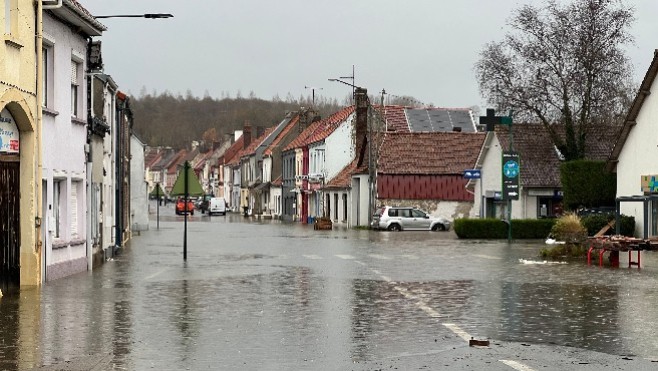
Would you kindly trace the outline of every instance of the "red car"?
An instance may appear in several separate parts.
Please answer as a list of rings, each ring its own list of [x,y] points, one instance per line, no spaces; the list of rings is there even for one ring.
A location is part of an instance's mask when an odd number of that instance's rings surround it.
[[[188,213],[191,215],[194,215],[194,203],[190,200],[187,201],[187,206],[186,208],[186,203],[184,198],[178,198],[177,202],[176,203],[176,210],[175,208],[176,215],[180,215]]]

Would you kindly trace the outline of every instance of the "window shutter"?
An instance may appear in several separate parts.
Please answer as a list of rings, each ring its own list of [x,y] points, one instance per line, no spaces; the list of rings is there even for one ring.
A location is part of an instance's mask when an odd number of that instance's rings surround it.
[[[77,189],[77,182],[72,182],[71,193],[71,198],[70,202],[71,208],[71,237],[78,237],[78,212]]]

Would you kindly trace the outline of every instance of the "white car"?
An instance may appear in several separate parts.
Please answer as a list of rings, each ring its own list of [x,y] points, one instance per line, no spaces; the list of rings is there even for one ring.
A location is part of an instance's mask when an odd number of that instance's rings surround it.
[[[447,219],[440,217],[433,217],[419,209],[411,207],[398,207],[384,206],[374,215],[371,227],[374,229],[378,229],[391,231],[414,230],[441,231],[446,231],[450,229],[450,223]]]
[[[216,214],[226,215],[226,202],[223,198],[219,197],[212,197],[209,202],[208,211],[209,215]]]

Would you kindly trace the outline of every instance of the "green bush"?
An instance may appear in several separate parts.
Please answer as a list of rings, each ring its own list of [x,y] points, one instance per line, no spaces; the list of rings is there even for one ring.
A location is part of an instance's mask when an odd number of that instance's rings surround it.
[[[560,174],[564,199],[563,201],[567,209],[574,210],[581,206],[588,207],[611,206],[615,205],[616,187],[616,175],[605,170],[605,161],[577,160],[565,162],[560,166]]]
[[[581,221],[583,225],[587,230],[589,235],[591,236],[597,233],[610,221],[615,219],[615,216],[610,214],[595,214],[582,217]],[[634,217],[625,215],[621,215],[621,223],[620,234],[626,236],[634,236],[635,222]],[[615,226],[606,234],[615,234]]]
[[[474,219],[462,218],[454,220],[454,228],[455,232],[459,238],[470,239],[506,239],[508,236],[508,228],[507,223],[499,219],[488,218],[486,219]],[[512,239],[542,239],[548,236],[555,221],[554,219],[512,219]]]

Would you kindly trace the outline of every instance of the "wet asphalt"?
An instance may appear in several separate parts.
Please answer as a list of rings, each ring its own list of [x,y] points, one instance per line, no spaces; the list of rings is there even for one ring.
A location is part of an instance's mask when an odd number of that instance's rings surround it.
[[[658,370],[658,311],[654,311],[658,302],[658,253],[643,253],[643,269],[626,268],[624,258],[619,269],[586,265],[582,260],[557,265],[537,258],[542,241],[459,241],[453,232],[382,232],[336,228],[330,231],[315,231],[310,225],[249,218],[236,214],[209,217],[196,213],[188,221],[187,261],[183,260],[184,217],[175,215],[170,205],[160,208],[159,229],[153,212],[149,230],[136,235],[119,255],[92,272],[83,273],[0,298],[0,369],[13,370],[391,370]],[[469,346],[469,339],[489,341],[489,346]]]

